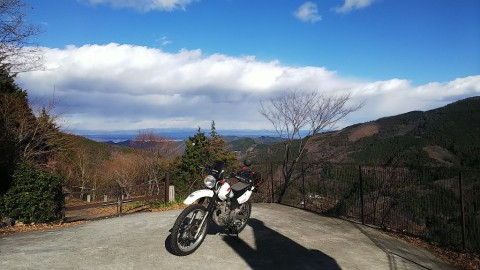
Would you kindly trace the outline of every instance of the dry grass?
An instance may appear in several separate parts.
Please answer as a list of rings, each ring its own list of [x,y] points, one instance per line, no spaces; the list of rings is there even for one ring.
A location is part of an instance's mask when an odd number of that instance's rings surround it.
[[[35,231],[43,231],[61,228],[73,227],[78,225],[93,221],[91,220],[81,220],[83,221],[65,222],[61,222],[45,224],[25,224],[19,223],[13,226],[6,227],[4,228],[0,228],[0,236],[10,235],[10,234],[26,232]],[[124,214],[128,214],[136,212],[158,212],[171,210],[182,209],[186,207],[186,205],[180,204],[173,204],[175,205],[166,206],[158,208],[147,208],[143,207],[139,209],[133,209],[124,213]],[[94,209],[89,209],[90,212],[89,215],[95,215]],[[96,209],[104,214],[105,210],[100,209],[100,210]],[[112,212],[116,212],[114,210],[110,209]]]
[[[44,231],[53,229],[71,227],[86,223],[89,221],[75,221],[77,222],[62,223],[64,222],[59,223],[43,224],[16,224],[16,225],[3,228],[0,229],[0,236],[10,235],[10,234],[23,232],[36,231]]]
[[[430,158],[434,159],[447,166],[451,166],[458,161],[455,155],[450,152],[446,149],[443,148],[439,146],[427,146],[423,147],[423,149],[429,156]]]
[[[436,244],[425,241],[416,237],[410,236],[404,234],[388,231],[382,231],[385,233],[393,237],[401,239],[411,244],[429,251],[435,256],[440,259],[460,269],[471,270],[476,270],[480,269],[480,255],[469,252],[463,252],[457,251],[436,245]]]
[[[351,132],[348,136],[349,141],[352,142],[358,141],[360,139],[366,137],[373,136],[373,135],[378,133],[379,131],[379,125],[375,123],[371,123],[373,124],[365,124],[360,126]]]

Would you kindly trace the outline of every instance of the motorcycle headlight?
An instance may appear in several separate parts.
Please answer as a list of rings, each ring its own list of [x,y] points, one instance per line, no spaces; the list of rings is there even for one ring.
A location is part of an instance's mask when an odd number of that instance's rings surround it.
[[[204,178],[204,182],[205,186],[209,188],[213,188],[215,184],[216,180],[214,176],[210,175],[208,175],[208,176]]]

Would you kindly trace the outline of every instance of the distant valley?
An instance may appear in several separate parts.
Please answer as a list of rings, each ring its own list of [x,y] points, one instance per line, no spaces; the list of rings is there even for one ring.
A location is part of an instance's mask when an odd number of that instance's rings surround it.
[[[305,160],[315,162],[322,161],[355,163],[360,164],[374,164],[394,166],[438,166],[480,168],[480,97],[467,98],[440,108],[424,112],[416,111],[389,117],[381,118],[375,121],[353,125],[338,131],[331,131],[319,134],[312,138]],[[233,151],[241,158],[250,158],[260,162],[281,162],[283,146],[280,139],[274,131],[242,130],[224,130],[218,132],[228,144],[228,150]],[[79,131],[77,135],[96,141],[114,145],[131,147],[138,131],[130,131],[99,132],[91,131]],[[149,129],[155,133],[173,141],[178,154],[184,153],[184,141],[196,133],[198,129]],[[208,134],[209,130],[201,130]]]

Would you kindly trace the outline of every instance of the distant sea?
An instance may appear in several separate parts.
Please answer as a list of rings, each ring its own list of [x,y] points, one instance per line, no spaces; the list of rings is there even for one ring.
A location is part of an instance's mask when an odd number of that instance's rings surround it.
[[[147,129],[145,130],[135,130],[113,131],[78,130],[69,131],[71,133],[99,142],[106,142],[110,141],[116,143],[135,139],[138,134],[145,131],[152,132],[156,135],[164,137],[171,140],[180,141],[187,140],[189,136],[192,136],[197,133],[197,129]],[[278,135],[275,131],[261,130],[219,130],[217,131],[221,136],[244,137],[248,137],[253,138],[265,136],[268,137],[278,137]],[[209,130],[201,130],[207,134],[211,131]]]

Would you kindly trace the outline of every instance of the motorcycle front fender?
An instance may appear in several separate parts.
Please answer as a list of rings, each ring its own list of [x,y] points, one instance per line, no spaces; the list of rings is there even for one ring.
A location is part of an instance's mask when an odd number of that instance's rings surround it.
[[[189,205],[196,201],[197,200],[204,197],[212,197],[214,196],[214,192],[212,190],[206,189],[201,189],[203,190],[198,190],[192,193],[185,199],[183,203]]]

